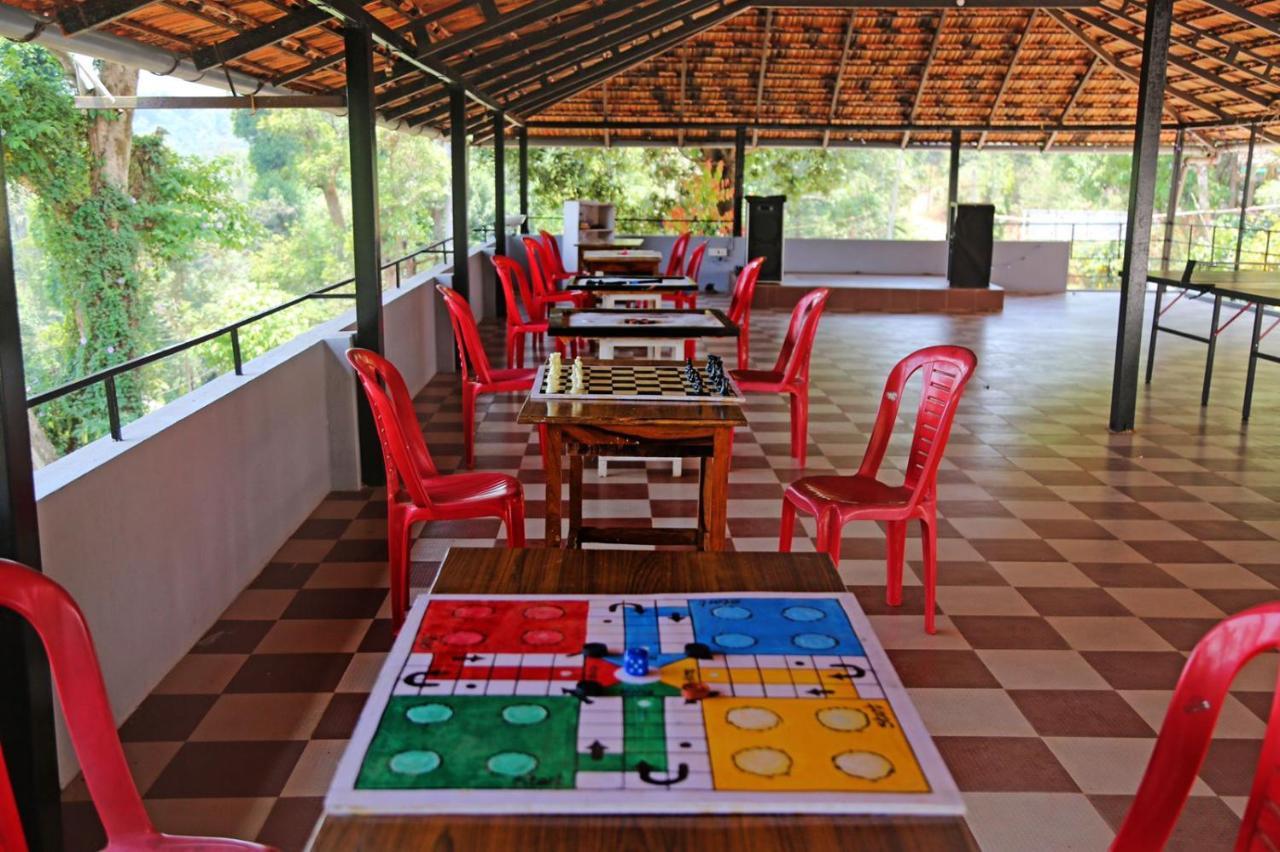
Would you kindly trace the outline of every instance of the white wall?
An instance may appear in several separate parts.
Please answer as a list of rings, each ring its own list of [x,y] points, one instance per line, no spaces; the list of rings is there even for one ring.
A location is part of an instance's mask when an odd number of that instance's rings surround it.
[[[244,376],[225,375],[123,428],[125,441],[100,440],[35,472],[43,564],[48,574],[67,588],[84,610],[95,640],[116,719],[127,717],[255,576],[330,491],[358,488],[354,377],[342,354],[349,347],[354,310],[244,364]],[[412,392],[420,389],[442,366],[450,370],[451,332],[434,285],[446,268],[436,267],[405,281],[401,289],[384,293],[384,327],[387,353],[402,371]],[[76,766],[65,738],[61,738],[60,755],[65,782]]]

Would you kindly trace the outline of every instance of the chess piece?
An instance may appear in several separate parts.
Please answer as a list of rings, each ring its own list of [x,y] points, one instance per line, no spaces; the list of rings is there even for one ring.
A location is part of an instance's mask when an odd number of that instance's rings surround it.
[[[649,671],[649,657],[647,649],[642,647],[630,648],[625,651],[623,663],[625,673],[632,676],[641,677],[648,675]]]
[[[580,357],[575,359],[572,369],[570,393],[575,394],[582,394],[585,390],[585,375],[582,361]]]
[[[683,698],[687,701],[696,701],[705,699],[710,697],[714,694],[711,688],[707,684],[695,681],[691,681],[682,685],[681,691]]]

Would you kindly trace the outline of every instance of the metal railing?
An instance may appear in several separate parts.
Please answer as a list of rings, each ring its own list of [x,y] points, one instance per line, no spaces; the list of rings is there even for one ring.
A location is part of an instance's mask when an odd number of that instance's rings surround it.
[[[243,359],[240,341],[240,330],[310,300],[355,299],[355,293],[334,293],[340,288],[355,285],[354,276],[325,286],[193,338],[182,341],[29,397],[26,408],[31,409],[101,383],[104,388],[110,435],[116,441],[123,440],[119,401],[116,383],[117,377],[225,336],[230,338],[234,375],[243,375]],[[384,276],[387,271],[394,269],[394,288],[400,288],[402,283],[402,265],[411,262],[424,255],[439,255],[442,262],[449,256],[451,237],[421,248],[381,265],[380,269]]]
[[[698,236],[729,236],[732,224],[718,220],[671,217],[618,217],[615,221],[618,231],[635,231],[637,225],[659,225],[658,229],[653,234],[677,234],[687,230]],[[528,220],[532,229],[536,230],[539,224],[546,226],[553,226],[549,231],[563,224],[563,217],[554,215],[529,216]]]

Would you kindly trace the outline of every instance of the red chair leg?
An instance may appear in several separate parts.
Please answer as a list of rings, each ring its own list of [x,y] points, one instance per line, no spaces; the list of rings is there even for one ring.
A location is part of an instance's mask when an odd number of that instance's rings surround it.
[[[806,385],[798,392],[792,392],[791,397],[792,444],[792,454],[801,469],[805,466],[807,455],[808,397],[808,389]]]
[[[409,564],[409,537],[412,525],[406,522],[405,513],[389,506],[388,522],[389,589],[390,588],[393,628],[397,633],[403,623],[408,606]]]
[[[464,445],[464,467],[473,468],[475,459],[475,419],[476,393],[475,386],[469,382],[463,382],[462,412]]]
[[[684,342],[684,358],[687,360],[693,360],[696,356],[696,341],[691,339]]]
[[[526,543],[525,536],[525,508],[522,495],[510,501],[507,514],[507,541],[510,548],[524,547]]]
[[[740,329],[739,335],[737,339],[737,353],[738,369],[743,370],[749,369],[749,332],[745,323]]]
[[[892,606],[897,606],[901,605],[907,524],[905,521],[888,521],[887,526],[887,550],[886,603]]]
[[[834,565],[838,567],[842,541],[842,526],[837,514],[825,511],[818,514],[817,525],[818,550],[828,554]]]
[[[796,511],[794,505],[784,497],[782,508],[780,527],[779,553],[791,553]]]
[[[514,329],[508,329],[506,335],[506,367],[510,370],[515,364],[515,352],[517,333]]]
[[[925,594],[924,606],[925,610],[925,629],[928,634],[936,634],[935,616],[936,596],[937,554],[936,529],[936,517],[930,517],[921,519],[922,527],[922,552],[924,567],[924,575],[923,579]]]

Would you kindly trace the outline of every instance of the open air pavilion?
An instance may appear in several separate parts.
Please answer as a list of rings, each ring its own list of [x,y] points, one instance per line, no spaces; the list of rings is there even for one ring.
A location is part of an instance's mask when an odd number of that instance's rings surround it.
[[[233,837],[287,849],[693,847],[1080,849],[1107,847],[1124,820],[1180,813],[1171,799],[1133,803],[1165,719],[1217,719],[1203,765],[1194,747],[1161,741],[1189,788],[1168,848],[1224,848],[1242,827],[1266,834],[1271,791],[1250,802],[1276,684],[1274,653],[1248,661],[1225,692],[1173,693],[1195,645],[1226,618],[1276,600],[1280,577],[1280,386],[1266,350],[1280,289],[1242,250],[1247,180],[1233,265],[1190,267],[1152,220],[1158,208],[1172,221],[1178,196],[1155,198],[1157,156],[1280,142],[1280,4],[1239,0],[584,0],[5,0],[0,34],[224,87],[225,95],[196,99],[82,97],[84,108],[330,109],[345,113],[349,130],[354,277],[312,296],[352,298],[352,311],[243,364],[232,325],[237,370],[132,423],[115,413],[115,377],[141,365],[131,362],[30,400],[25,386],[7,213],[0,259],[0,555],[39,569],[70,592],[91,628],[125,758],[150,818],[162,832]],[[527,594],[853,593],[856,629],[884,691],[894,708],[930,778],[944,805],[810,805],[665,806],[641,815],[624,804],[549,817],[516,813],[496,794],[482,812],[420,813],[374,819],[324,803],[369,697],[387,702],[397,671],[378,679],[404,617],[389,570],[386,477],[378,424],[343,354],[351,345],[385,355],[404,374],[417,424],[442,473],[464,472],[469,422],[441,285],[469,301],[494,364],[502,364],[504,300],[491,258],[507,255],[529,269],[527,150],[535,145],[721,147],[733,169],[733,232],[715,239],[710,278],[729,286],[748,259],[744,163],[761,146],[937,147],[951,152],[950,202],[957,202],[958,161],[974,149],[1132,151],[1130,198],[1118,292],[1027,294],[1043,271],[1033,261],[1006,275],[1002,310],[985,314],[955,297],[911,313],[832,300],[816,332],[799,453],[786,396],[752,392],[727,427],[690,450],[702,469],[676,477],[667,462],[583,471],[574,431],[519,388],[483,396],[475,404],[475,470],[518,483],[525,518],[435,519],[413,529],[406,558],[410,593]],[[978,357],[937,472],[936,633],[925,632],[928,549],[911,525],[897,603],[886,575],[885,527],[862,521],[832,532],[802,512],[789,556],[778,556],[786,489],[804,476],[852,475],[860,467],[891,367],[914,349],[963,346]],[[0,619],[0,744],[30,849],[101,848],[103,792],[79,774],[42,649],[18,617]],[[381,257],[377,168],[375,125],[448,136],[452,147],[454,233],[436,267]],[[100,389],[114,435],[32,473],[27,408],[85,387]],[[813,269],[803,286],[763,282],[756,293],[749,363],[736,361],[733,340],[707,339],[696,352],[724,357],[745,389],[772,361],[786,337],[791,307],[837,269]],[[516,174],[496,156],[494,238],[477,240],[467,229],[467,145],[517,146]],[[631,531],[611,541],[637,543],[674,531],[708,554],[580,551],[584,518]],[[645,801],[699,775],[693,758],[677,777],[646,762],[616,774]],[[883,467],[890,482],[919,464],[908,451],[916,410],[904,407]],[[1238,629],[1270,649],[1279,615],[1263,613]],[[691,678],[667,702],[715,705]],[[572,484],[566,550],[561,543],[561,474]],[[410,775],[434,772],[440,755],[415,750]],[[608,751],[600,739],[576,743],[579,762]],[[571,702],[584,715],[595,693],[579,682]],[[716,656],[684,648],[709,680]],[[537,783],[516,780],[497,787],[537,798]],[[672,238],[645,235],[644,248],[672,254]],[[722,287],[699,307],[732,312]],[[1161,845],[1155,818],[1140,827],[1152,848]],[[891,251],[849,242],[834,255]],[[515,522],[529,549],[506,553]],[[507,181],[519,184],[517,210],[505,206]],[[1231,670],[1227,646],[1203,654]],[[793,774],[753,763],[761,777]]]

